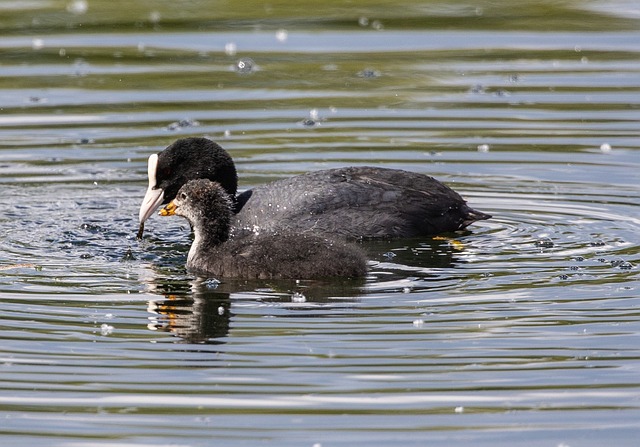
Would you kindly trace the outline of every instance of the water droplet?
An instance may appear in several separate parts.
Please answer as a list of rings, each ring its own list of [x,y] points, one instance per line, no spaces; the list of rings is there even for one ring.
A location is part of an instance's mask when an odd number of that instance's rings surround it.
[[[232,56],[236,55],[237,51],[237,46],[235,43],[231,42],[227,43],[226,43],[224,48],[225,54],[229,55],[227,56]]]
[[[292,302],[297,303],[302,303],[306,302],[306,296],[303,294],[299,292],[295,292],[292,296],[291,298]]]
[[[490,148],[489,144],[481,144],[477,146],[477,151],[480,152],[484,153],[489,152]]]
[[[602,153],[610,153],[612,149],[611,145],[608,143],[604,143],[600,145],[600,149]]]
[[[33,38],[32,41],[32,49],[37,50],[43,48],[44,44],[44,40],[40,38]]]
[[[379,20],[373,20],[375,21],[371,22],[371,27],[376,30],[382,30],[384,27],[381,21]]]
[[[159,11],[151,11],[149,15],[149,21],[154,24],[158,24],[159,23],[161,19],[161,15]]]
[[[67,4],[66,9],[69,12],[74,14],[79,15],[86,13],[88,9],[88,2],[85,0],[74,0]]]
[[[459,414],[464,412],[464,410],[465,410],[463,406],[457,406],[456,408],[455,406],[454,412]]]
[[[107,324],[102,324],[100,328],[101,330],[101,335],[105,336],[109,335],[113,333],[114,327]]]
[[[414,327],[422,327],[424,324],[424,320],[422,319],[417,319],[412,322],[412,323]]]
[[[276,32],[276,39],[280,42],[285,42],[288,38],[288,32],[286,31],[287,30],[281,29]]]

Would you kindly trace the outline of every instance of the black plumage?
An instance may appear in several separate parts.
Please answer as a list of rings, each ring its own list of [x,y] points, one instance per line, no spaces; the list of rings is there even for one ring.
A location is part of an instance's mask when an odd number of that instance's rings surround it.
[[[343,241],[339,241],[311,232],[294,232],[290,231],[251,233],[242,237],[230,238],[230,225],[233,219],[233,203],[226,191],[218,184],[205,179],[191,180],[180,188],[175,199],[161,210],[162,215],[179,215],[189,220],[194,232],[194,241],[190,249],[187,261],[187,269],[195,273],[221,277],[273,279],[309,279],[331,277],[358,277],[366,274],[366,258],[359,246]]]

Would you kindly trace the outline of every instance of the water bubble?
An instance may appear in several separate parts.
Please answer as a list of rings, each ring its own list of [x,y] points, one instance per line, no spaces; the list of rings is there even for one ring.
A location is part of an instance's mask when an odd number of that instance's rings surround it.
[[[422,327],[424,324],[424,320],[422,319],[416,319],[415,321],[414,319],[412,323],[414,327]]]
[[[382,30],[384,27],[381,21],[379,20],[373,20],[375,21],[371,22],[371,27],[376,30]]]
[[[381,76],[381,72],[370,68],[367,68],[357,73],[358,78],[359,77],[366,78],[376,78]]]
[[[207,289],[215,289],[219,286],[220,282],[219,280],[212,278],[208,279],[207,279],[204,284]]]
[[[171,131],[175,131],[179,130],[183,128],[192,127],[196,127],[200,126],[200,123],[196,120],[194,120],[187,118],[171,123],[165,127],[166,130]]]
[[[135,261],[136,259],[131,248],[128,248],[121,259],[120,262],[124,262]]]
[[[612,267],[621,269],[625,270],[629,270],[633,268],[633,265],[629,262],[622,259],[617,259],[610,262]]]
[[[321,119],[319,115],[319,111],[316,109],[311,109],[309,112],[309,118],[307,118],[301,121],[301,124],[306,127],[312,127],[319,126],[320,124]]]
[[[218,310],[218,315],[223,316],[225,312],[225,308],[223,306],[219,306],[217,310]]]
[[[481,144],[477,146],[477,151],[482,153],[486,153],[489,152],[490,148],[490,145],[488,144]]]
[[[113,333],[114,327],[109,325],[105,323],[106,324],[102,324],[100,328],[101,330],[101,335],[105,336],[109,335]]]
[[[403,293],[408,294],[406,293],[411,293],[412,289],[413,288],[406,286],[408,287],[404,287],[402,291]]]
[[[543,248],[552,248],[554,247],[554,243],[550,238],[546,237],[546,238],[539,239],[539,240],[535,242],[536,247]]]
[[[251,73],[255,70],[255,65],[254,61],[250,58],[242,58],[237,61],[235,65],[235,69],[238,73],[247,74]]]
[[[60,57],[62,57],[66,56],[66,49],[62,48],[61,48],[58,53]]]
[[[224,138],[229,138],[231,135],[231,131],[227,129],[223,133]]]
[[[464,412],[464,410],[465,410],[463,406],[458,406],[454,408],[454,412],[459,414]]]
[[[368,18],[363,16],[358,19],[358,24],[363,27],[365,27],[369,25],[369,20]]]
[[[486,88],[482,85],[480,84],[476,84],[469,89],[469,92],[475,94],[483,94],[486,92]]]
[[[383,254],[384,257],[390,260],[397,256],[394,252],[387,252]]]

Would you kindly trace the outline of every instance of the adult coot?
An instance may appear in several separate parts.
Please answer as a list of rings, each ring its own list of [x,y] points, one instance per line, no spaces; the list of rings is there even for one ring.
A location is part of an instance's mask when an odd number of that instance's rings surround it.
[[[148,162],[149,185],[139,212],[141,237],[144,222],[157,207],[172,200],[183,184],[192,179],[205,178],[220,184],[232,199],[235,213],[230,223],[233,234],[252,232],[307,231],[352,239],[369,238],[392,238],[430,235],[459,230],[478,220],[489,219],[490,215],[471,209],[458,193],[431,177],[408,171],[375,167],[352,167],[324,170],[299,175],[256,187],[237,196],[237,173],[232,159],[226,151],[213,141],[203,138],[186,138],[178,140],[159,153],[151,155]]]
[[[366,258],[359,247],[343,241],[339,242],[311,233],[291,233],[287,232],[255,234],[229,239],[230,227],[233,216],[233,202],[227,192],[218,184],[206,179],[190,180],[179,190],[176,197],[160,211],[161,215],[178,215],[186,218],[192,226],[195,237],[189,252],[187,262],[187,269],[196,273],[224,277],[274,279],[278,278],[295,279],[308,279],[328,277],[352,277],[363,276],[366,272]]]

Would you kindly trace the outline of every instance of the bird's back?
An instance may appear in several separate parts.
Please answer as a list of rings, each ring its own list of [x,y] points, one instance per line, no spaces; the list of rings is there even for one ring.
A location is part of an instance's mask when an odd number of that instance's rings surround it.
[[[366,238],[407,237],[434,234],[461,229],[473,221],[489,217],[468,207],[459,194],[431,177],[422,174],[401,170],[371,167],[350,167],[312,172],[295,176],[257,187],[245,194],[246,203],[242,205],[243,197],[239,197],[242,207],[235,218],[234,231],[241,233],[248,231],[309,231],[353,239]]]

